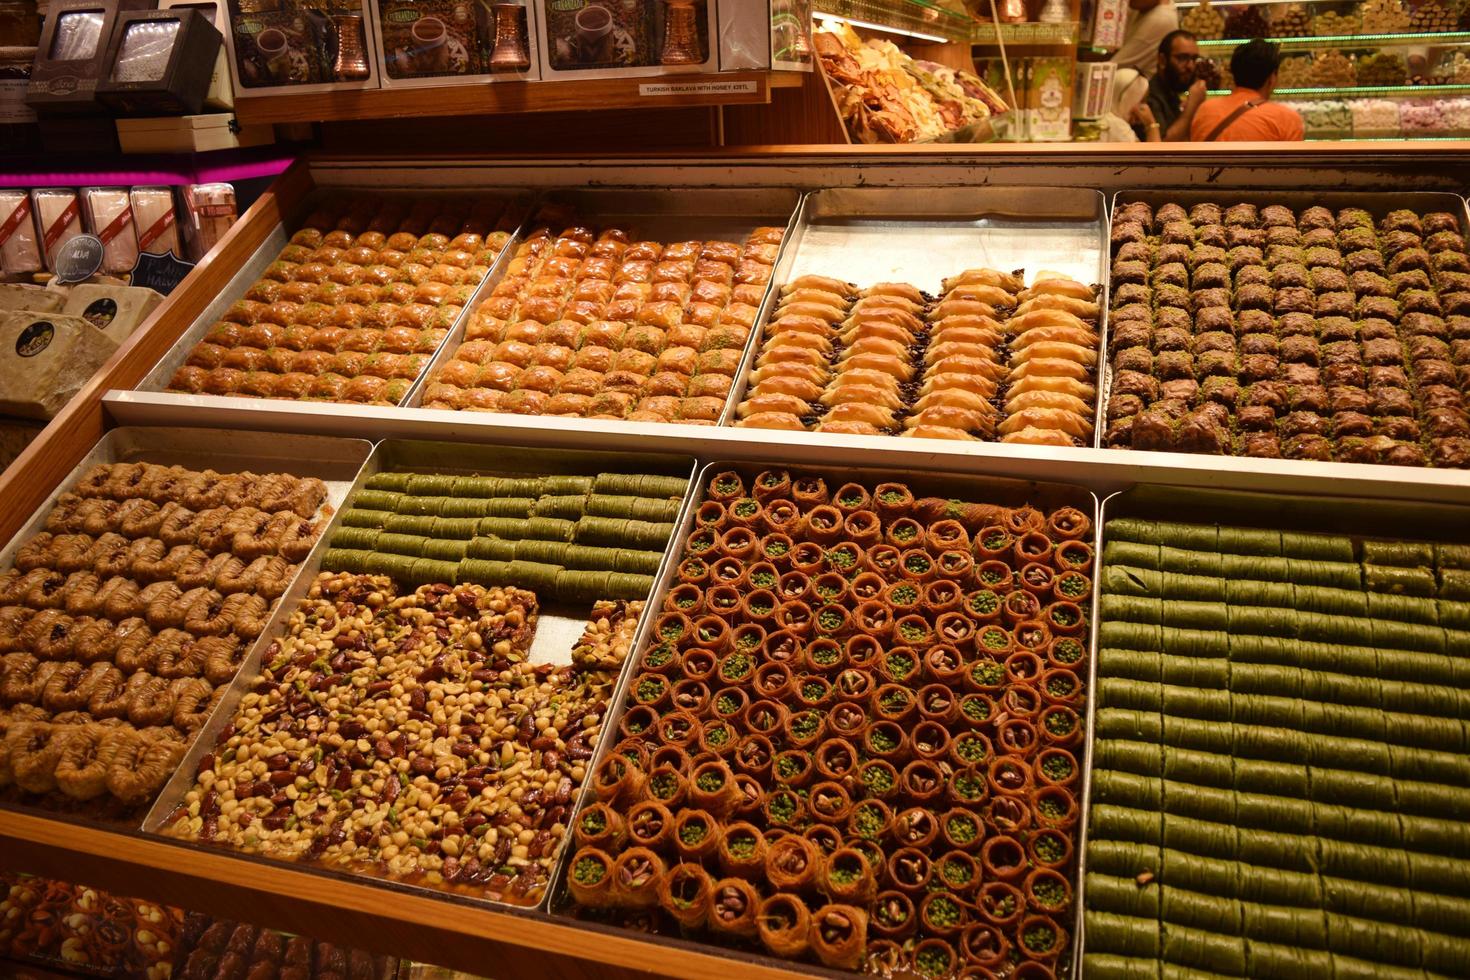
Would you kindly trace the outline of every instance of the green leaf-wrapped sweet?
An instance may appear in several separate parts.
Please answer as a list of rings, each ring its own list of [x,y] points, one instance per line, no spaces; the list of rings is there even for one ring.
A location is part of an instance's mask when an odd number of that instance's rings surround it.
[[[1389,718],[1380,710],[1363,706],[1334,704],[1300,701],[1301,719],[1300,727],[1307,731],[1330,736],[1337,736],[1382,741],[1396,741],[1389,734]]]
[[[1411,851],[1403,851],[1407,885],[1417,889],[1461,897],[1470,897],[1470,862],[1455,858]]]
[[[1436,599],[1414,596],[1372,592],[1366,593],[1369,616],[1379,619],[1385,619],[1436,626],[1440,625],[1438,619],[1438,603]]]
[[[1305,672],[1296,667],[1252,662],[1236,662],[1231,665],[1230,683],[1232,692],[1242,694],[1267,694],[1280,697],[1295,698],[1303,696]],[[1232,655],[1236,647],[1249,648],[1254,637],[1232,637]]]
[[[1375,646],[1373,635],[1373,623],[1367,619],[1330,615],[1309,611],[1298,611],[1296,615],[1297,637],[1303,640],[1336,644]]]
[[[466,558],[459,564],[458,581],[485,586],[491,586],[509,584],[512,580],[509,560],[486,560],[471,558]]]
[[[1096,980],[1160,980],[1162,964],[1156,959],[1131,957],[1109,954],[1088,952],[1083,959],[1085,975]]]
[[[1319,870],[1322,875],[1366,881],[1395,886],[1406,887],[1412,884],[1409,872],[1408,853],[1397,847],[1381,847],[1320,837],[1317,841]]]
[[[583,544],[662,549],[673,534],[674,527],[673,523],[655,523],[619,518],[584,516],[575,524],[574,541]]]
[[[1422,953],[1422,964],[1426,973],[1461,977],[1470,976],[1470,940],[1463,935],[1447,935],[1418,928],[1419,942]]]
[[[531,512],[534,516],[563,519],[570,521],[576,521],[587,512],[589,496],[584,494],[574,494],[572,495],[546,495],[537,499]]]
[[[1086,916],[1085,925],[1088,950],[1095,952],[1140,957],[1156,957],[1161,954],[1162,948],[1158,919],[1122,915],[1101,911],[1089,911]]]
[[[1175,868],[1177,852],[1166,850],[1164,856],[1165,868],[1163,880],[1167,882],[1162,888],[1161,915],[1164,922],[1175,925],[1181,925],[1216,933],[1235,934],[1240,928],[1241,903],[1236,899],[1223,896],[1218,886],[1223,885],[1226,890],[1233,887],[1234,865],[1230,864],[1224,866],[1226,877],[1222,880],[1211,875],[1194,873],[1211,869],[1224,862],[1192,863],[1189,874]]]
[[[1163,625],[1163,604],[1162,599],[1139,596],[1120,595],[1104,592],[1102,599],[1102,613],[1104,623],[1115,620],[1136,623]]]
[[[1138,543],[1120,540],[1107,540],[1104,545],[1103,554],[1103,566],[1123,565],[1152,570],[1161,570],[1160,559],[1160,548],[1156,545]]]
[[[1420,967],[1422,937],[1418,930],[1364,918],[1326,913],[1326,944],[1336,953],[1407,967]]]
[[[1333,980],[1433,980],[1421,969],[1399,967],[1340,954],[1332,953],[1330,957]]]
[[[1089,871],[1086,877],[1086,901],[1089,915],[1095,910],[1142,918],[1158,918],[1161,889],[1157,886],[1141,885],[1133,878],[1126,878]]]
[[[378,538],[381,532],[370,528],[354,527],[341,527],[332,534],[330,543],[332,547],[354,550],[374,550]]]
[[[1293,590],[1294,599],[1291,605],[1300,610],[1337,616],[1363,616],[1369,613],[1369,596],[1360,589],[1347,589],[1297,584]]]
[[[428,539],[424,546],[423,557],[458,564],[465,556],[468,542],[460,539]]]
[[[1235,835],[1220,829],[1217,840],[1199,840],[1197,828],[1210,826],[1199,821],[1189,821],[1190,831],[1183,830],[1185,823],[1175,818],[1165,822],[1166,845],[1163,854],[1163,868],[1160,879],[1170,891],[1182,889],[1211,896],[1232,897],[1235,892],[1239,867],[1236,861],[1204,855],[1224,853]],[[1169,916],[1166,908],[1165,917],[1169,920],[1212,930],[1233,932],[1238,930],[1238,920],[1203,922]],[[1165,906],[1170,903],[1166,893]]]
[[[1303,636],[1299,620],[1302,615],[1296,609],[1265,605],[1261,606],[1228,605],[1227,627],[1232,634],[1250,634],[1289,637]]]
[[[1089,833],[1093,839],[1113,839],[1152,844],[1163,843],[1163,814],[1155,810],[1138,809],[1110,804],[1097,804],[1091,808],[1089,820]]]
[[[1231,721],[1232,703],[1230,692],[1225,690],[1210,690],[1166,684],[1160,686],[1162,697],[1162,709],[1166,715],[1182,715],[1187,717],[1227,722]]]
[[[518,560],[536,563],[566,566],[573,564],[569,561],[568,553],[572,546],[564,542],[528,538],[515,542],[514,560]],[[596,568],[601,567],[601,562],[579,567]]]
[[[1292,765],[1307,765],[1311,760],[1309,737],[1297,732],[1284,729],[1278,726],[1248,724],[1237,718],[1230,727],[1230,744],[1233,748],[1233,754],[1240,758],[1270,760]],[[1193,747],[1199,747],[1196,738],[1191,738],[1188,743]],[[1383,754],[1385,768],[1387,756],[1386,750]]]
[[[1174,716],[1162,717],[1161,729],[1163,742],[1170,746],[1224,754],[1232,754],[1234,741],[1233,726],[1212,721]]]
[[[1163,845],[1167,851],[1189,855],[1197,862],[1209,861],[1222,862],[1233,868],[1238,847],[1238,833],[1235,827],[1221,823],[1173,814],[1164,814],[1161,820]],[[1169,860],[1166,852],[1164,860]],[[1180,865],[1176,859],[1176,868]]]
[[[407,532],[411,533],[426,533],[439,538],[467,541],[478,535],[478,527],[482,519],[476,518],[457,518],[441,517],[432,519],[431,528],[426,532]],[[393,531],[398,528],[388,528]]]
[[[1360,590],[1362,586],[1361,566],[1352,561],[1317,561],[1294,558],[1287,558],[1284,573],[1278,578],[1302,586],[1313,586],[1352,590]]]
[[[1155,777],[1141,776],[1131,773],[1096,767],[1093,772],[1092,792],[1095,802],[1111,804],[1148,810],[1159,810],[1162,806],[1163,780]]]
[[[456,562],[439,561],[425,558],[414,559],[408,575],[397,574],[393,577],[415,586],[440,583],[453,585],[457,583],[458,566]]]
[[[1314,533],[1283,531],[1281,535],[1282,554],[1291,559],[1328,562],[1351,563],[1356,559],[1352,540],[1348,537]]]
[[[398,505],[404,498],[402,493],[391,491],[384,491],[369,489],[360,489],[353,496],[349,506],[353,509],[374,510],[394,512],[400,512]]]
[[[574,540],[577,524],[571,521],[553,518],[541,517],[533,517],[525,521],[525,537],[557,542],[570,542]]]
[[[1470,823],[1406,814],[1401,814],[1399,818],[1401,823],[1404,846],[1417,850],[1460,859],[1470,859]],[[1465,870],[1470,873],[1470,863]]]
[[[1131,596],[1158,597],[1163,595],[1162,581],[1166,574],[1144,568],[1117,564],[1109,564],[1104,567],[1102,575],[1102,589],[1107,596]]]
[[[1295,590],[1292,585],[1287,583],[1260,581],[1253,578],[1231,578],[1218,580],[1201,580],[1210,584],[1212,596],[1224,595],[1227,602],[1233,605],[1246,605],[1294,608],[1298,605]]]
[[[1235,825],[1238,795],[1232,790],[1192,785],[1164,780],[1162,789],[1164,809],[1168,815],[1177,815],[1229,825]]]
[[[373,552],[328,548],[322,555],[320,567],[322,571],[331,572],[345,572],[359,574],[366,574]]]
[[[1164,750],[1157,744],[1127,741],[1120,739],[1109,739],[1094,744],[1093,766],[1132,773],[1144,776],[1162,776],[1164,768]]]
[[[1374,919],[1411,925],[1414,921],[1414,892],[1405,888],[1327,876],[1322,878],[1322,908],[1331,913]]]
[[[1361,542],[1362,562],[1366,565],[1379,565],[1409,567],[1434,566],[1436,546],[1426,543],[1416,542],[1366,539]]]
[[[510,565],[510,572],[519,587],[535,592],[549,592],[553,589],[557,574],[563,570],[563,566],[516,560],[511,560]]]
[[[1470,936],[1470,900],[1423,891],[1410,891],[1406,889],[1402,892],[1412,900],[1412,918],[1402,921],[1415,923],[1423,928],[1450,935],[1461,936]],[[1352,886],[1358,883],[1345,883]]]
[[[1268,829],[1289,833],[1308,834],[1313,832],[1314,826],[1313,804],[1305,800],[1256,793],[1236,792],[1235,797],[1235,816],[1239,826],[1261,829]],[[1166,781],[1166,801],[1169,785]]]
[[[1259,759],[1239,758],[1234,760],[1233,785],[1239,791],[1254,793],[1307,798],[1310,791],[1307,766]]]
[[[1385,847],[1397,847],[1402,845],[1402,819],[1397,813],[1368,809],[1358,809],[1351,805],[1339,805],[1328,803],[1311,803],[1311,830],[1322,838],[1362,843]]]
[[[1125,841],[1103,840],[1091,840],[1087,846],[1087,859],[1089,870],[1134,880],[1141,874],[1157,875],[1162,865],[1161,847]]]
[[[1299,699],[1245,693],[1232,693],[1231,698],[1231,720],[1237,724],[1272,726],[1283,729],[1314,730],[1306,728],[1307,704]]]
[[[1103,706],[1158,711],[1162,709],[1163,697],[1162,684],[1119,678],[1105,677],[1098,680],[1098,705]]]
[[[1437,589],[1433,570],[1427,566],[1413,567],[1402,567],[1391,565],[1364,564],[1364,582],[1369,591],[1428,597],[1435,596]]]
[[[1449,629],[1460,631],[1470,631],[1470,596],[1458,595],[1460,588],[1458,583],[1451,588],[1441,587],[1441,594],[1445,595],[1448,591],[1456,593],[1455,599],[1442,598],[1437,601],[1436,618],[1440,625]],[[1467,581],[1465,588],[1470,591],[1470,581]],[[1470,579],[1470,573],[1455,573],[1465,575]]]
[[[382,472],[372,475],[365,481],[364,486],[371,490],[401,492],[407,490],[411,474],[396,472]]]
[[[1109,707],[1096,710],[1094,717],[1095,738],[1100,741],[1113,738],[1150,742],[1159,742],[1163,740],[1163,719],[1160,713]]]
[[[585,510],[581,512],[593,516],[618,517],[653,522],[671,522],[676,518],[681,501],[673,499],[657,499],[626,495],[608,495],[595,492],[587,496]]]
[[[1237,936],[1230,936],[1167,923],[1163,927],[1163,955],[1168,962],[1182,966],[1195,968],[1233,976],[1248,976],[1245,940]]]
[[[1237,828],[1238,860],[1255,866],[1277,868],[1307,874],[1317,874],[1318,840],[1313,836],[1277,832],[1253,828]]]
[[[1220,527],[1218,533],[1218,549],[1224,553],[1240,556],[1283,556],[1281,531],[1267,529],[1234,527]]]
[[[515,557],[516,541],[485,537],[477,537],[469,542],[466,552],[466,558],[488,561],[508,562]]]
[[[1224,688],[1229,685],[1230,661],[1226,659],[1167,655],[1158,658],[1162,671],[1162,680],[1170,684],[1208,688]]]
[[[1158,552],[1158,569],[1161,571],[1209,577],[1222,577],[1224,573],[1224,556],[1214,549],[1200,550],[1160,546]]]
[[[1104,619],[1099,625],[1099,647],[1154,652],[1164,649],[1162,628],[1155,624],[1128,621],[1116,617]],[[1103,605],[1107,607],[1106,597]]]
[[[1163,626],[1185,629],[1204,630],[1233,630],[1231,623],[1232,607],[1221,601],[1199,601],[1171,600],[1164,603],[1159,623]]]
[[[342,526],[381,529],[386,528],[390,520],[396,516],[391,510],[377,510],[355,507],[347,509],[342,515],[341,520]]]
[[[1409,779],[1445,783],[1457,786],[1470,786],[1470,759],[1457,752],[1397,745],[1386,745],[1385,750],[1389,759],[1389,774],[1398,779]]]
[[[1253,942],[1260,941],[1310,947],[1320,949],[1326,947],[1327,931],[1324,913],[1319,909],[1250,903],[1242,903],[1242,933]]]
[[[1143,681],[1158,681],[1161,670],[1161,658],[1155,654],[1135,649],[1118,649],[1111,647],[1106,647],[1099,651],[1097,659],[1099,672],[1109,678],[1125,678]]]
[[[634,483],[643,478],[635,475],[613,474],[599,474],[597,478],[580,475],[551,475],[541,478],[541,490],[542,494],[561,495],[576,495],[585,494],[593,490],[597,482],[604,479],[631,479]]]
[[[1331,955],[1323,949],[1311,949],[1256,940],[1247,940],[1248,966],[1241,974],[1245,976],[1267,978],[1320,977],[1330,976]]]
[[[1187,657],[1212,658],[1228,658],[1232,657],[1231,639],[1228,633],[1210,630],[1183,629],[1174,627],[1167,627],[1162,630],[1161,641],[1162,645],[1158,648],[1167,653]]]
[[[1230,789],[1235,783],[1231,757],[1177,748],[1169,748],[1163,755],[1162,775],[1167,779],[1187,783]]]
[[[1384,710],[1389,711],[1441,716],[1456,719],[1470,719],[1470,691],[1455,689],[1439,685],[1398,680],[1380,681],[1381,687],[1380,701]]]
[[[1372,644],[1380,648],[1410,650],[1435,653],[1452,653],[1455,648],[1449,644],[1446,631],[1440,627],[1375,619],[1367,621]]]
[[[1104,540],[1115,540],[1157,545],[1161,543],[1162,523],[1133,518],[1114,518],[1107,522],[1104,533]]]
[[[595,493],[614,495],[627,495],[647,497],[683,497],[687,491],[688,481],[682,478],[655,475],[635,474],[602,473],[597,475],[588,488]]]
[[[455,496],[455,487],[456,479],[453,475],[437,474],[408,474],[406,485],[400,489],[413,496]],[[393,474],[398,476],[403,474]]]
[[[1470,570],[1470,545],[1462,544],[1433,544],[1434,564],[1441,569],[1455,569]]]
[[[1463,814],[1470,813],[1470,788],[1442,783],[1404,779],[1398,779],[1394,785],[1398,807],[1406,815],[1415,815],[1454,820],[1463,818]]]
[[[1235,896],[1245,902],[1313,908],[1320,907],[1322,900],[1321,882],[1317,874],[1246,863],[1237,863],[1236,889]]]

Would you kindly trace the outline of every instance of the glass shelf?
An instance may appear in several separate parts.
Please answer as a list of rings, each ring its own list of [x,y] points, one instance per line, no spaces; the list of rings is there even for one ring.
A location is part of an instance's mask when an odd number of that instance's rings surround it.
[[[1036,45],[1047,44],[1076,45],[1078,38],[1078,22],[1050,23],[1030,22],[998,25],[1000,40],[1007,45]],[[990,23],[978,23],[970,36],[972,45],[982,47],[997,47],[997,25]]]
[[[842,20],[858,27],[866,27],[935,42],[965,41],[969,39],[976,22],[971,18],[938,6],[926,0],[815,0],[812,7],[814,16],[826,16]]]
[[[1291,100],[1307,98],[1326,99],[1379,96],[1427,97],[1453,95],[1470,95],[1470,84],[1451,84],[1446,85],[1357,86],[1322,88],[1280,88],[1273,90],[1272,97],[1284,100]],[[1227,90],[1209,90],[1208,95],[1215,96],[1230,94]]]
[[[1268,39],[1285,50],[1307,49],[1319,47],[1352,48],[1411,46],[1457,45],[1470,44],[1470,30],[1458,32],[1369,34]],[[1198,47],[1212,51],[1233,48],[1246,43],[1249,39],[1198,40]]]

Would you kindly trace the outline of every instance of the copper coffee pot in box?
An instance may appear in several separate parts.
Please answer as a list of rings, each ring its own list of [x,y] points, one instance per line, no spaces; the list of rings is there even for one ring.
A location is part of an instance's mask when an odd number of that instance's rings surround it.
[[[705,61],[700,49],[694,4],[694,0],[665,0],[665,31],[660,63],[667,66],[696,65]]]
[[[370,74],[364,37],[364,24],[361,15],[337,15],[332,18],[337,39],[337,56],[333,66],[333,74],[338,81],[354,81],[366,79]]]
[[[495,23],[495,42],[490,61],[490,67],[493,72],[525,72],[531,65],[523,38],[522,24],[525,16],[524,9],[519,3],[503,2],[493,4]]]

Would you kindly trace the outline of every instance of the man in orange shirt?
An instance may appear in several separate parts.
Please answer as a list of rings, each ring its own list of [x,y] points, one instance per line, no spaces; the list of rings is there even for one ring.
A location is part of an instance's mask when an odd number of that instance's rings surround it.
[[[1262,39],[1256,39],[1236,48],[1231,59],[1231,70],[1235,86],[1229,96],[1210,98],[1197,110],[1190,129],[1190,139],[1199,142],[1224,141],[1301,141],[1304,137],[1304,127],[1299,114],[1289,107],[1269,100],[1276,83],[1280,58],[1278,46]]]

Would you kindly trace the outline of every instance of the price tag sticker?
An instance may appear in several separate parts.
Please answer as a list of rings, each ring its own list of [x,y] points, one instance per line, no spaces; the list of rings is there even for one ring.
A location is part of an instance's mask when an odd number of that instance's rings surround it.
[[[180,259],[171,251],[161,254],[141,252],[131,274],[131,285],[151,288],[162,294],[167,295],[193,270],[194,264]]]

